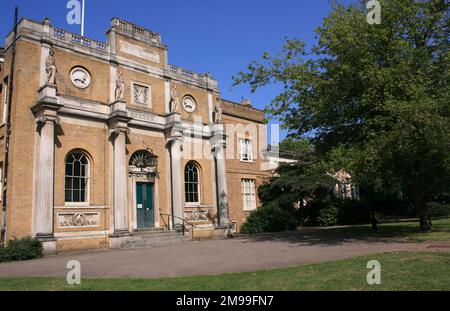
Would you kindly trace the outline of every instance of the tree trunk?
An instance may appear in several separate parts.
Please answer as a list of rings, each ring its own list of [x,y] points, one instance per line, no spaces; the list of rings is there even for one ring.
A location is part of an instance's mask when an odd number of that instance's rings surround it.
[[[371,217],[372,230],[377,231],[378,231],[378,220],[376,214],[376,213],[377,212],[373,211],[372,210]]]
[[[412,195],[413,203],[417,210],[419,215],[420,225],[420,229],[423,231],[430,231],[432,226],[431,225],[431,221],[428,209],[425,202],[423,192],[420,186],[420,178],[417,173],[413,177]]]
[[[300,210],[301,224],[300,224],[302,228],[304,225],[304,208],[305,208],[304,204],[304,200],[302,197],[300,200]]]

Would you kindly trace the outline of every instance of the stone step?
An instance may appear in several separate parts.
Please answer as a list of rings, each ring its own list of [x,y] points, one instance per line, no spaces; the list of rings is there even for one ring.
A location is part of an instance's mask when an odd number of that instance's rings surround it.
[[[178,241],[178,240],[182,241],[186,241],[190,240],[189,238],[185,237],[163,236],[165,237],[155,237],[135,238],[131,238],[125,243],[143,243],[155,241],[168,241],[173,240]]]
[[[165,228],[154,228],[150,229],[140,229],[134,230],[132,234],[135,235],[148,235],[168,233],[173,233],[176,231],[172,230],[168,230]]]
[[[189,235],[187,234],[184,236],[180,233],[175,230],[157,229],[149,229],[147,230],[141,230],[135,231],[131,237],[122,245],[121,249],[142,249],[177,244],[181,243],[185,243],[191,240]]]
[[[183,235],[178,233],[159,233],[157,234],[150,234],[140,235],[142,234],[136,235],[132,235],[132,238],[135,239],[151,239],[156,238],[171,237],[175,237],[175,238],[179,237],[183,237]],[[185,235],[185,237],[189,237],[189,235]]]
[[[141,249],[159,247],[173,245],[186,243],[189,241],[177,240],[170,240],[166,241],[154,241],[148,242],[150,241],[138,243],[127,243],[123,245],[122,249]]]

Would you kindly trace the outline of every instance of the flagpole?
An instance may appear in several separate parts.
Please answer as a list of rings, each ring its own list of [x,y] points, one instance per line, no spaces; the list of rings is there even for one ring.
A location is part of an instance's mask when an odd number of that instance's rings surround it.
[[[85,13],[85,0],[83,0],[82,3],[82,14],[81,29],[81,36],[84,36],[84,21],[85,15],[84,17]]]

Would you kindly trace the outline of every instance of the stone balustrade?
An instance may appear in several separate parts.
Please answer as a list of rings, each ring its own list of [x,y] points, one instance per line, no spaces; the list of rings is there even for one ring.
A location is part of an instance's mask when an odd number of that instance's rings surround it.
[[[64,41],[77,44],[82,46],[89,47],[96,49],[100,51],[106,51],[107,46],[106,43],[101,42],[84,37],[73,33],[68,32],[64,30],[56,28],[52,28],[53,30],[53,37]]]

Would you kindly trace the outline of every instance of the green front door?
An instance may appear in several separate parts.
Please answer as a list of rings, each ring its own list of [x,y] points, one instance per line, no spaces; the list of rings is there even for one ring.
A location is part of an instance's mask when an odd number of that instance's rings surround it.
[[[136,183],[136,192],[137,226],[138,229],[150,228],[154,227],[154,221],[153,198],[153,184],[149,183]]]

